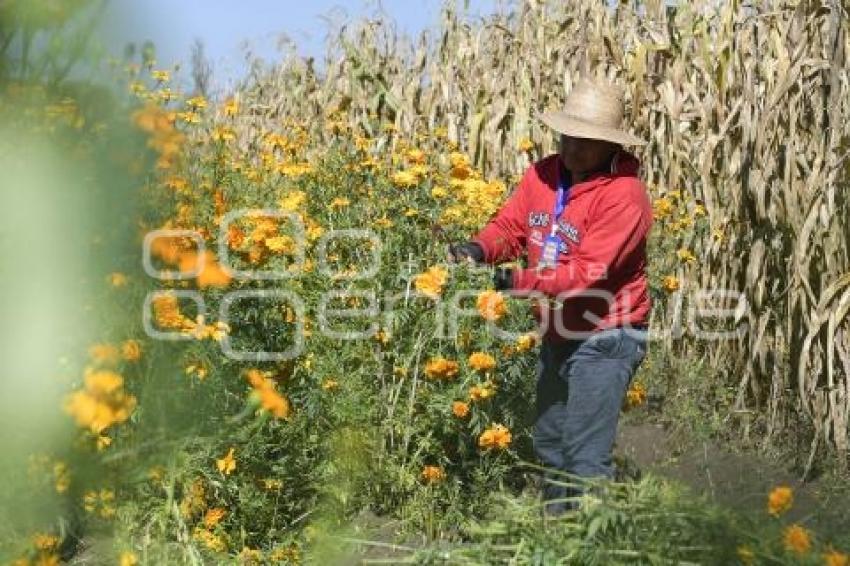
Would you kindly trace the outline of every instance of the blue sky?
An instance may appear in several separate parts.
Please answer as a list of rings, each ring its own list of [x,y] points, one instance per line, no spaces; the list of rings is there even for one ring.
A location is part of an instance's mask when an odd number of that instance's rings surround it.
[[[249,42],[252,51],[268,60],[276,59],[278,37],[284,33],[295,43],[301,54],[321,55],[328,24],[324,17],[336,21],[376,16],[382,12],[393,18],[401,30],[413,34],[438,24],[442,0],[356,0],[345,2],[333,0],[110,0],[102,28],[103,43],[110,52],[120,54],[128,41],[139,43],[150,40],[156,44],[159,67],[166,68],[177,62],[182,62],[187,77],[192,42],[198,37],[204,41],[208,56],[213,61],[215,86],[223,87],[244,72],[243,42]],[[500,0],[468,0],[470,15],[490,13],[496,9]]]

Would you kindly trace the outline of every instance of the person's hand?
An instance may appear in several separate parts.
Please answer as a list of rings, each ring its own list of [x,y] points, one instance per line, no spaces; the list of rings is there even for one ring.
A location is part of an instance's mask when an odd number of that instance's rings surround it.
[[[493,282],[496,291],[509,290],[513,288],[514,276],[515,269],[510,267],[505,267],[499,266],[494,269]]]
[[[448,248],[449,260],[453,262],[456,262],[464,260],[470,260],[475,263],[482,263],[484,259],[484,250],[477,242],[469,242],[450,244]]]

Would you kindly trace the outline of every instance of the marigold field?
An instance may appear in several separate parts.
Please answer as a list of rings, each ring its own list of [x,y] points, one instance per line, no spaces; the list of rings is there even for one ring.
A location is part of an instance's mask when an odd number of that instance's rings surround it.
[[[439,28],[409,39],[381,20],[356,21],[329,39],[324,65],[290,54],[274,65],[255,64],[240,85],[219,96],[179,87],[180,70],[157,61],[152,48],[99,62],[95,80],[85,32],[95,2],[0,1],[0,165],[3,171],[4,310],[7,320],[0,449],[0,558],[3,564],[659,564],[849,564],[850,522],[843,522],[850,415],[850,222],[850,62],[850,13],[845,2],[664,2],[524,1],[482,20],[467,18],[461,7],[446,3]],[[624,422],[657,423],[681,444],[709,441],[769,458],[795,479],[747,496],[748,508],[732,508],[664,474],[632,472],[624,456],[617,481],[599,485],[562,521],[543,521],[531,438],[538,343],[527,302],[495,291],[487,268],[447,263],[446,245],[470,237],[497,211],[529,163],[555,151],[555,139],[535,117],[558,104],[581,73],[605,75],[628,86],[629,127],[650,141],[639,155],[656,216],[650,246],[654,340],[622,407]],[[818,480],[835,515],[819,517],[805,485]],[[723,291],[714,304],[704,290]]]

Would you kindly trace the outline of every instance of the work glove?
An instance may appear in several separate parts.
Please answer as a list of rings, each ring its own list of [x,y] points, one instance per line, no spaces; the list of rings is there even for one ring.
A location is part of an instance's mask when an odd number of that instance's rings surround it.
[[[482,263],[484,260],[484,251],[480,244],[470,241],[469,242],[450,244],[449,249],[450,260],[455,262],[469,259],[476,263]]]
[[[509,290],[513,288],[514,274],[515,270],[514,268],[498,266],[494,269],[493,282],[496,291]]]

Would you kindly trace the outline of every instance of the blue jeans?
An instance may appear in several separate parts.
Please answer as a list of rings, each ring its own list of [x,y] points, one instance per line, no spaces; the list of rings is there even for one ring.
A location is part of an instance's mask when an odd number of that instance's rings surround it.
[[[565,501],[553,501],[581,494],[579,489],[555,484],[550,481],[569,482],[573,481],[556,470],[581,478],[613,478],[612,453],[620,410],[631,379],[646,355],[648,332],[645,328],[609,328],[596,332],[586,339],[563,342],[543,341],[538,363],[536,418],[533,435],[534,450],[543,465],[554,470],[545,472],[543,490],[544,510],[547,515],[558,515],[575,505]]]

